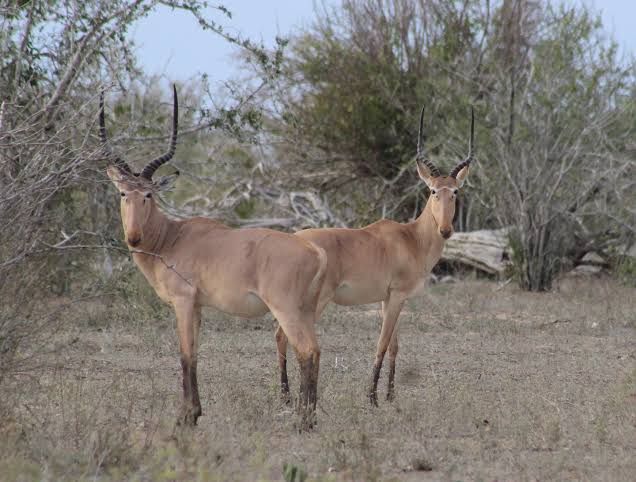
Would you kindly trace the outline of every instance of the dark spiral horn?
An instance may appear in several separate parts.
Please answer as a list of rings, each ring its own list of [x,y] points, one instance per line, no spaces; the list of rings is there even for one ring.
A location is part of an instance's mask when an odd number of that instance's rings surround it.
[[[173,85],[173,126],[171,140],[169,150],[161,156],[153,160],[145,166],[140,174],[140,176],[150,180],[157,169],[162,165],[171,160],[176,150],[178,127],[178,102],[176,85]]]
[[[471,123],[469,143],[469,150],[467,158],[461,162],[450,172],[449,176],[455,178],[461,170],[465,167],[470,165],[473,160],[474,152],[474,110],[471,105]]]
[[[99,115],[99,134],[105,150],[109,160],[117,166],[126,172],[132,174],[132,171],[127,162],[117,155],[113,153],[109,146],[107,137],[106,132],[105,124],[104,103],[104,91],[102,90],[100,94]]]
[[[425,107],[423,106],[421,111],[420,118],[419,128],[418,132],[417,153],[416,159],[428,168],[431,173],[432,177],[437,177],[441,176],[441,173],[437,167],[428,159],[424,150],[424,144],[423,127],[424,115]]]

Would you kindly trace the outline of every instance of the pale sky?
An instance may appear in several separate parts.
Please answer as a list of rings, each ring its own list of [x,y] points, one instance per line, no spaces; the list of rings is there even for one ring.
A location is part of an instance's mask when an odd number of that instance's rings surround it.
[[[213,33],[203,31],[190,14],[161,7],[142,20],[131,31],[136,43],[139,62],[148,74],[164,74],[168,80],[185,80],[202,73],[207,73],[212,83],[219,83],[235,75],[237,63],[232,58],[232,53],[238,50]],[[276,35],[286,36],[299,27],[310,24],[314,16],[314,4],[322,4],[321,0],[245,0],[220,0],[233,13],[231,20],[220,14],[214,14],[214,19],[232,33],[238,33],[253,40],[261,40],[269,47],[273,46]],[[636,0],[565,0],[576,3],[580,2],[590,5],[596,10],[601,10],[605,27],[618,41],[623,54],[636,54]],[[337,4],[339,0],[329,0],[328,4]]]
[[[168,79],[185,80],[201,73],[207,73],[212,83],[229,79],[236,71],[237,63],[231,55],[240,50],[215,34],[203,31],[191,14],[162,6],[138,23],[131,31],[137,46],[138,59],[146,72],[153,74],[165,74]],[[276,35],[286,36],[297,27],[309,24],[314,15],[314,5],[312,0],[221,0],[217,2],[228,8],[232,13],[232,18],[228,19],[220,13],[212,13],[211,18],[224,27],[228,33],[237,34],[255,41],[262,41],[268,47],[274,47]]]

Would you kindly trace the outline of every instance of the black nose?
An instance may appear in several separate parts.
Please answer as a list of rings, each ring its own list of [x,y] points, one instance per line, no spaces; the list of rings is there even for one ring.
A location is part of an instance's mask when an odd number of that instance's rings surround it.
[[[133,239],[129,238],[128,240],[128,244],[133,247],[135,247],[139,245],[141,241],[141,238],[138,237]]]
[[[440,233],[443,238],[446,239],[450,238],[452,231],[451,229],[440,229]]]

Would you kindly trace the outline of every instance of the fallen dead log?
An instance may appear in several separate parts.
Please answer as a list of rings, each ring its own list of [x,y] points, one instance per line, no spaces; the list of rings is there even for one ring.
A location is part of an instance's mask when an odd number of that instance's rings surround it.
[[[509,252],[508,239],[509,227],[496,230],[481,230],[469,232],[456,232],[445,244],[442,256],[443,261],[465,264],[490,274],[499,275],[503,274],[509,259]]]

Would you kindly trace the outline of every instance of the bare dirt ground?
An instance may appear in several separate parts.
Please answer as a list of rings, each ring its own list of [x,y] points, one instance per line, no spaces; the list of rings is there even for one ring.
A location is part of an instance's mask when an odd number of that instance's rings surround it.
[[[176,429],[174,421],[181,398],[181,377],[171,311],[135,318],[135,305],[129,308],[130,318],[111,315],[113,301],[81,305],[60,331],[51,335],[50,346],[65,346],[48,356],[37,370],[13,374],[3,381],[0,429],[0,480],[11,480],[297,480],[425,480],[634,480],[636,472],[636,291],[609,280],[569,280],[552,293],[531,294],[483,280],[431,286],[423,297],[412,301],[401,315],[395,401],[372,408],[365,398],[380,321],[377,306],[329,309],[318,325],[322,350],[317,429],[310,433],[297,434],[293,412],[278,402],[278,378],[272,317],[247,321],[208,311],[204,318],[198,375],[204,414],[195,429]],[[295,360],[289,366],[293,393],[298,388]],[[381,379],[382,396],[386,389],[386,370]]]

